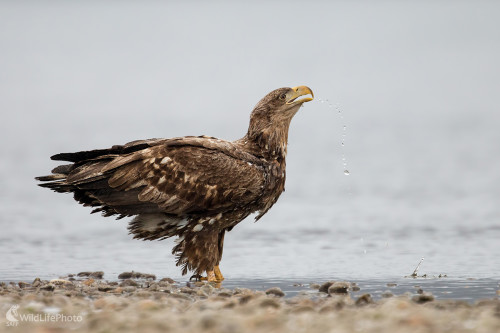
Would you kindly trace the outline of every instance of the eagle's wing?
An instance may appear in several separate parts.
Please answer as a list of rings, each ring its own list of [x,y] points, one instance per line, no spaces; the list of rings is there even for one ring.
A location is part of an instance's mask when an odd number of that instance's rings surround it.
[[[161,141],[155,145],[125,154],[106,154],[92,157],[88,160],[75,162],[76,166],[69,169],[64,179],[51,183],[75,193],[75,198],[82,203],[96,207],[96,211],[102,211],[107,215],[131,215],[162,212],[179,216],[200,213],[220,212],[246,206],[256,201],[262,194],[265,183],[265,172],[258,159],[251,155],[240,150],[233,143],[212,138],[187,137]]]

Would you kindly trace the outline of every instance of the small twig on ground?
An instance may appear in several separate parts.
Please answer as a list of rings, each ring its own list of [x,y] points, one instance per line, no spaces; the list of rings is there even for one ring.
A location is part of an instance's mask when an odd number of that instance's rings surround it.
[[[411,277],[415,277],[419,276],[417,274],[418,270],[424,259],[423,256],[420,261],[416,267],[414,271],[411,275]]]

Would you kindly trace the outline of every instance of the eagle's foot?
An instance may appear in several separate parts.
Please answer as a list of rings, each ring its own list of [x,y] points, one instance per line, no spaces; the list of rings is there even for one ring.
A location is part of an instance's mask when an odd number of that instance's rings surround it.
[[[219,268],[219,266],[215,266],[213,270],[207,270],[207,276],[205,277],[200,274],[195,274],[191,276],[189,280],[195,279],[195,281],[203,281],[219,283],[223,281],[225,279],[224,278]]]
[[[214,270],[215,276],[218,281],[218,282],[222,282],[224,280],[224,276],[222,274],[218,265],[214,267]]]

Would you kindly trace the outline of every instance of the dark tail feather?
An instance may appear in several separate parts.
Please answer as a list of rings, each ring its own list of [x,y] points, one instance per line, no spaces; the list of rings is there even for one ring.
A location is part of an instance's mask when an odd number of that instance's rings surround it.
[[[63,174],[55,174],[51,175],[35,177],[36,180],[41,181],[50,181],[63,180],[65,179],[67,175]],[[41,186],[46,184],[39,184]]]
[[[127,154],[147,148],[165,141],[165,139],[149,139],[147,140],[139,140],[130,142],[124,145],[115,145],[110,148],[106,149],[99,149],[87,151],[83,151],[71,153],[62,153],[54,155],[50,159],[55,160],[74,162],[78,162],[86,160],[90,160],[104,155]]]

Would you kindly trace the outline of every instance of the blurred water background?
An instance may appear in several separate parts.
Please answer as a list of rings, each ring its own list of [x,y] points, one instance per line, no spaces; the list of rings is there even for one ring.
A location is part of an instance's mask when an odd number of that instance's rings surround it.
[[[62,195],[37,187],[33,177],[46,174],[57,164],[48,159],[55,153],[107,147],[137,139],[205,134],[233,140],[245,134],[251,109],[267,92],[282,86],[309,85],[317,97],[297,114],[290,129],[286,191],[268,214],[256,224],[249,218],[227,235],[221,268],[227,279],[252,286],[268,281],[318,281],[336,279],[372,281],[402,281],[425,256],[419,273],[431,277],[446,274],[447,278],[416,281],[430,284],[485,283],[484,295],[494,297],[500,274],[500,19],[500,2],[488,1],[361,1],[301,2],[290,1],[237,3],[223,2],[1,1],[0,6],[0,99],[1,119],[0,204],[0,280],[31,280],[35,277],[50,278],[86,270],[103,270],[109,280],[126,270],[141,271],[183,280],[170,252],[174,241],[144,242],[130,239],[124,220],[105,219],[76,204],[70,195]]]

